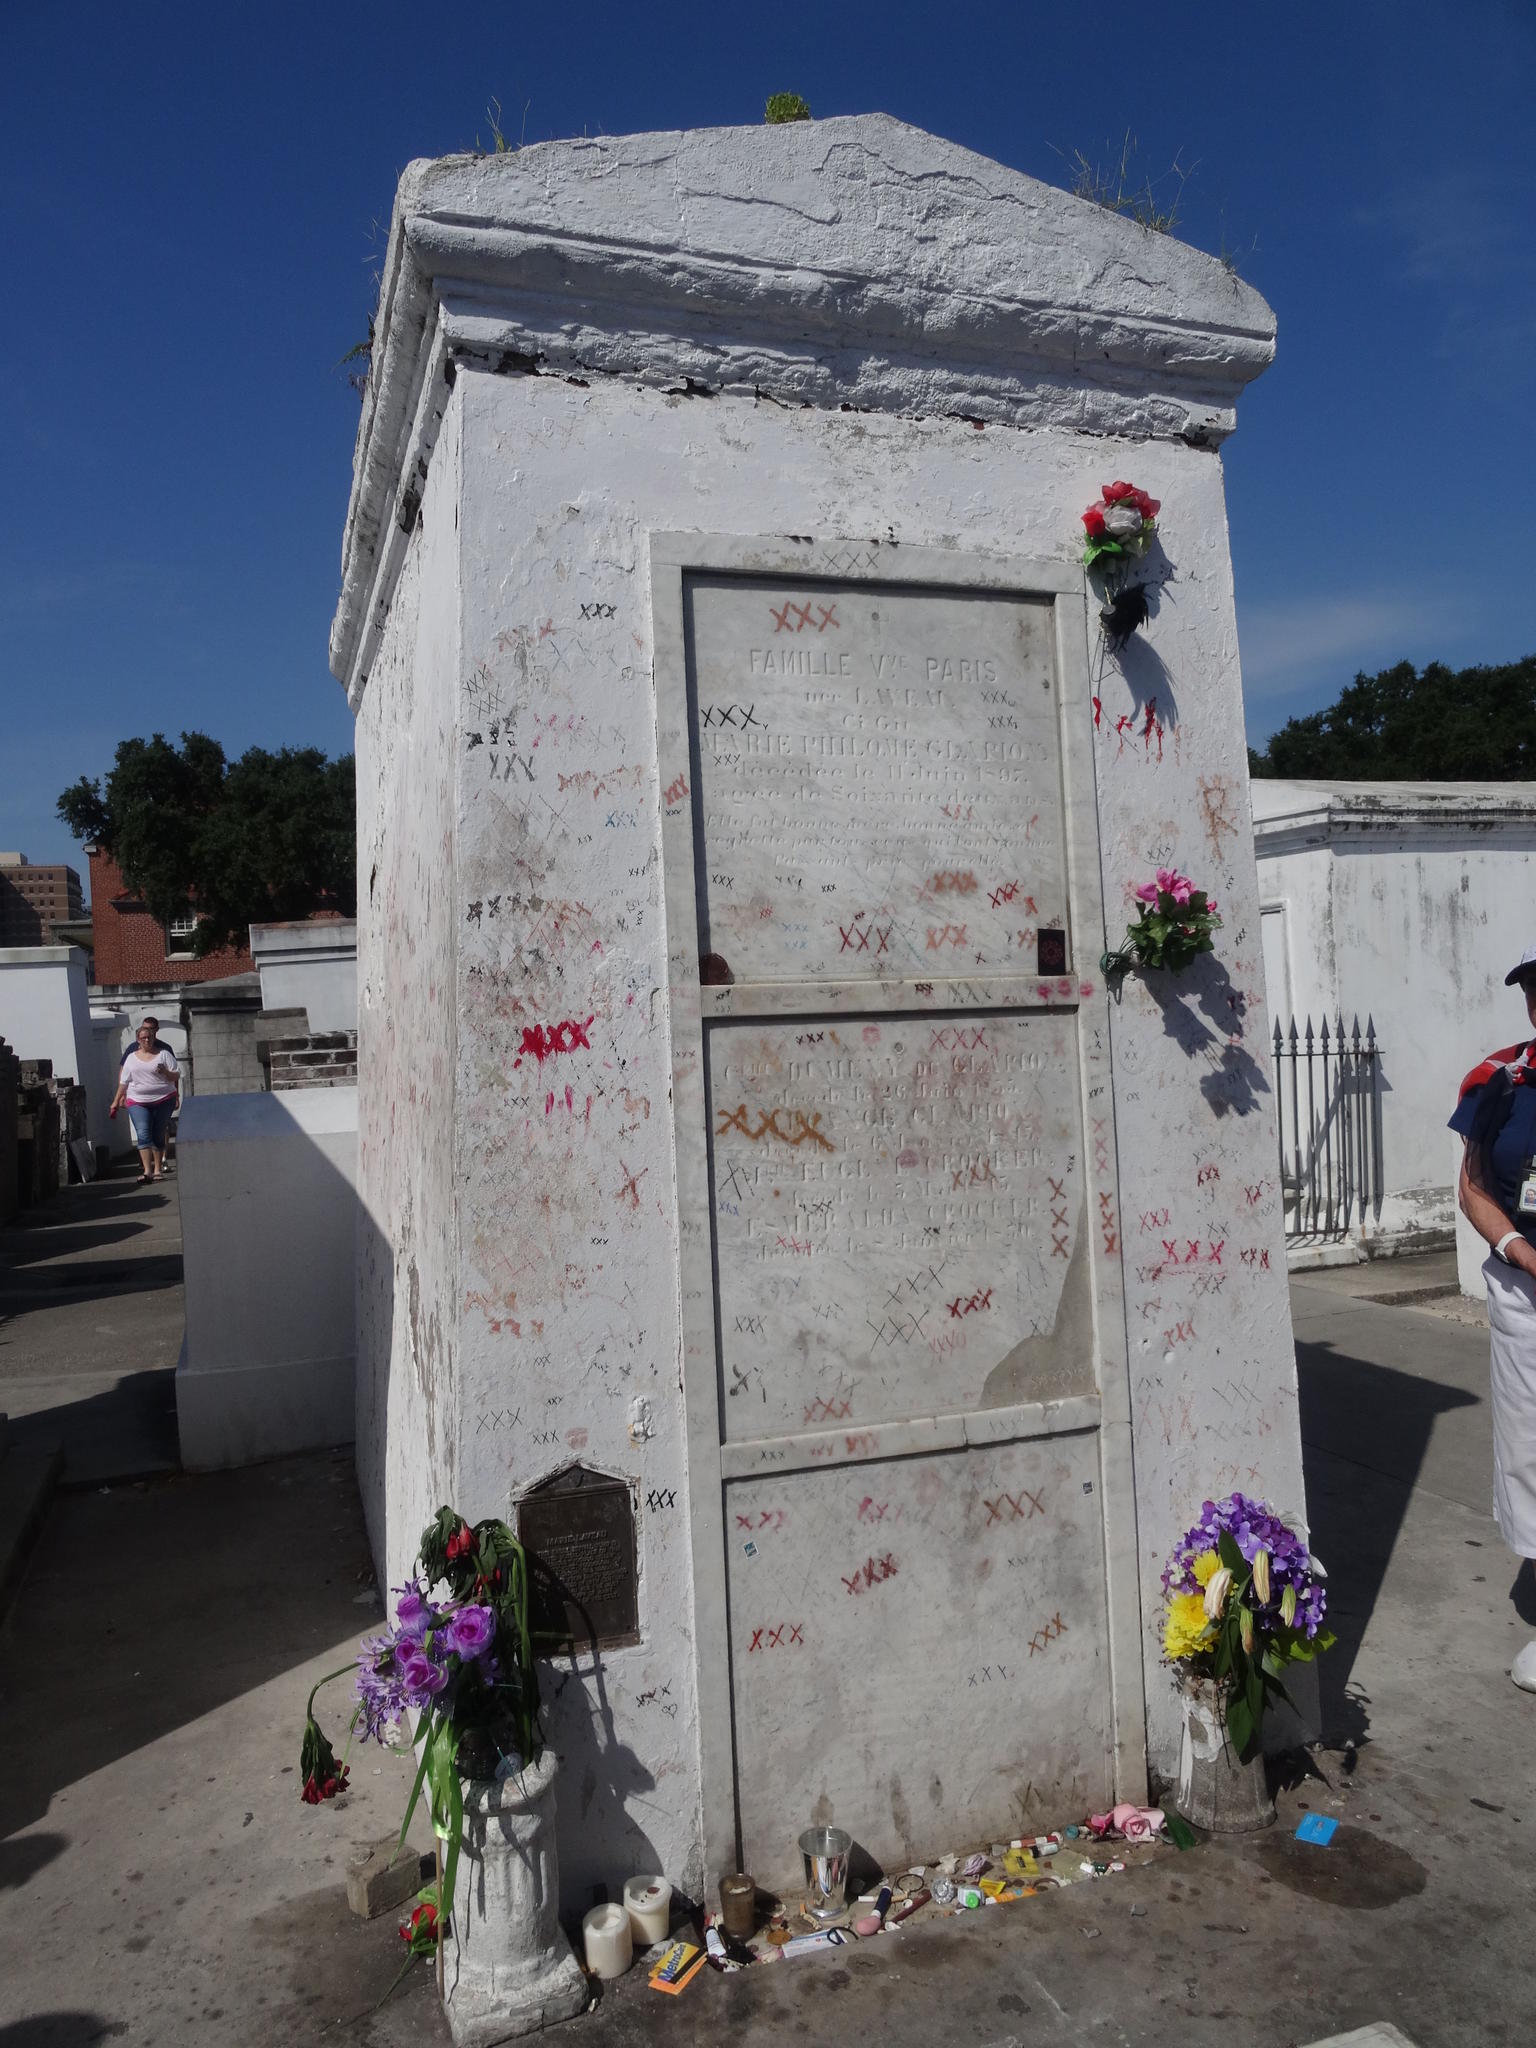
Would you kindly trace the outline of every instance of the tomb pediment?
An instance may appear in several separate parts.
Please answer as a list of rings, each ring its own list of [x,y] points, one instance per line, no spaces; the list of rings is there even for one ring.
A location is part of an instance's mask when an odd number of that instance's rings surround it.
[[[331,666],[350,687],[377,591],[379,560],[411,525],[448,381],[459,363],[511,374],[616,375],[688,396],[732,391],[797,404],[1217,445],[1233,430],[1237,395],[1274,357],[1275,320],[1267,301],[1213,256],[885,114],[799,123],[555,141],[496,155],[417,160],[403,174],[392,219],[375,353],[359,430]]]

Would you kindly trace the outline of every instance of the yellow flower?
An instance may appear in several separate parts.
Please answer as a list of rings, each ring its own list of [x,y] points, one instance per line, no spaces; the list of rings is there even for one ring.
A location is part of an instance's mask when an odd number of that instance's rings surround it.
[[[1174,1660],[1191,1656],[1208,1646],[1213,1632],[1205,1613],[1203,1593],[1178,1593],[1171,1595],[1165,1631],[1165,1654]]]
[[[1213,1550],[1201,1554],[1192,1560],[1191,1568],[1198,1583],[1202,1589],[1207,1586],[1218,1567],[1219,1561],[1217,1552]]]

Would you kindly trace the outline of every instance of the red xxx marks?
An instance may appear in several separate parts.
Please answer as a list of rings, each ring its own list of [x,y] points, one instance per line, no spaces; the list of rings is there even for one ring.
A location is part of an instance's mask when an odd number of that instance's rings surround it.
[[[784,1623],[770,1624],[754,1629],[748,1647],[748,1654],[804,1644],[803,1624]]]
[[[785,632],[796,633],[812,630],[823,634],[827,629],[840,630],[840,623],[836,615],[836,604],[824,605],[817,603],[800,604],[790,601],[781,607],[770,605],[769,610],[774,623],[775,633]]]
[[[953,1318],[958,1319],[989,1309],[991,1305],[993,1289],[989,1288],[982,1292],[973,1293],[969,1298],[959,1297],[948,1304],[949,1315]]]
[[[983,1499],[982,1504],[986,1514],[985,1528],[995,1522],[1007,1522],[1020,1519],[1030,1520],[1037,1514],[1043,1516],[1044,1510],[1039,1496],[1022,1487],[1018,1494],[1003,1493],[995,1499]]]
[[[888,1553],[879,1559],[869,1558],[864,1566],[856,1569],[852,1577],[843,1577],[843,1583],[849,1595],[857,1595],[897,1575],[898,1567],[892,1555]]]
[[[574,1051],[578,1048],[591,1049],[588,1034],[595,1017],[589,1015],[583,1024],[569,1019],[548,1027],[542,1024],[523,1027],[522,1042],[518,1057],[513,1061],[514,1068],[521,1068],[523,1055],[532,1055],[541,1066],[547,1057]]]

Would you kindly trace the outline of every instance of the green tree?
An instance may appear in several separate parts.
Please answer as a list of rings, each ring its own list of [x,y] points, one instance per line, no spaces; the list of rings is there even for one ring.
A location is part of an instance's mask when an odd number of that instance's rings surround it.
[[[1360,672],[1327,709],[1289,720],[1272,735],[1263,751],[1249,750],[1250,769],[1254,776],[1322,780],[1494,781],[1536,779],[1536,657],[1500,666],[1476,666],[1457,671],[1435,662],[1418,671],[1407,661],[1370,676]]]
[[[352,915],[356,906],[354,762],[350,754],[331,761],[319,749],[250,749],[231,764],[219,743],[200,733],[183,733],[179,749],[158,734],[121,742],[106,783],[84,777],[58,797],[58,813],[77,838],[114,855],[128,883],[165,925],[194,907],[200,918],[192,947],[199,958],[227,944],[243,944],[249,923],[302,918],[321,908]]]

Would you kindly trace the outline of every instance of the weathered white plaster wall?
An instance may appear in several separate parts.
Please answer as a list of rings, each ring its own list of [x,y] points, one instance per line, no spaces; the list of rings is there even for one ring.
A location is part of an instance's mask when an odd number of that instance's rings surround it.
[[[357,1021],[357,926],[354,919],[323,919],[250,926],[250,949],[261,981],[262,1007],[266,1010],[304,1008],[312,1034],[355,1030]]]
[[[84,949],[68,946],[0,948],[0,1032],[21,1060],[51,1060],[55,1077],[74,1079],[89,1090],[95,1076],[87,990],[89,959]]]
[[[431,950],[456,998],[430,1012],[433,1053],[458,1022],[452,1097],[457,1179],[419,1170],[408,1197],[378,1129],[368,1170],[397,1265],[429,1255],[441,1320],[429,1391],[367,1424],[369,1510],[441,1473],[468,1514],[488,1513],[576,1456],[630,1480],[638,1507],[642,1641],[557,1680],[551,1722],[562,1755],[561,1856],[568,1897],[638,1866],[704,1881],[669,1087],[671,1056],[660,872],[660,809],[683,764],[657,760],[647,534],[660,530],[819,537],[853,576],[876,549],[909,545],[1074,563],[1083,508],[1112,477],[1128,476],[1162,499],[1162,544],[1178,582],[1122,658],[1097,657],[1092,735],[1112,941],[1152,868],[1178,863],[1223,900],[1221,952],[1174,986],[1130,977],[1111,1024],[1123,1213],[1097,1222],[1125,1273],[1151,1756],[1166,1770],[1177,1739],[1171,1689],[1159,1669],[1159,1568],[1203,1497],[1243,1486],[1304,1519],[1233,601],[1218,442],[1236,385],[1268,360],[1268,309],[1208,261],[944,144],[876,119],[704,138],[650,137],[526,152],[512,165],[414,167],[402,189],[370,410],[364,419],[333,657],[359,706],[360,894],[364,1102],[397,1094],[406,1053],[372,1014],[393,944]],[[904,1607],[913,1658],[952,1657],[943,1613]],[[451,669],[425,654],[427,607],[455,608],[463,637]],[[400,556],[397,517],[429,452],[424,525]],[[459,552],[425,554],[453,512],[441,479],[458,468]],[[585,268],[579,309],[566,296],[590,246],[608,249],[611,269]],[[394,1379],[421,1377],[395,1321]],[[409,761],[416,820],[395,793],[404,754]],[[377,1381],[387,1318],[368,1307]],[[457,371],[432,453],[445,361]],[[711,366],[719,395],[682,395]],[[866,346],[861,306],[889,349]]]
[[[1444,1237],[1456,1220],[1445,1128],[1462,1076],[1487,1053],[1529,1034],[1523,999],[1504,985],[1504,974],[1536,936],[1529,905],[1536,836],[1536,803],[1519,784],[1329,784],[1258,779],[1251,790],[1263,904],[1282,906],[1293,1006],[1298,1016],[1374,1020],[1381,1051],[1382,1205],[1366,1236],[1378,1250],[1407,1249],[1427,1231]],[[1273,1005],[1289,1029],[1285,1004]]]
[[[359,1209],[357,1257],[357,1469],[375,1558],[390,1585],[407,1575],[422,1527],[441,1503],[459,1497],[459,1397],[456,1372],[460,1315],[454,1073],[457,1046],[456,957],[461,911],[453,883],[456,701],[460,681],[458,405],[451,401],[357,724],[358,857]]]
[[[355,1336],[352,1256],[356,1234],[356,1089],[341,1088],[280,1096],[266,1093],[195,1096],[180,1111],[177,1150],[184,1255],[186,1328],[175,1380],[181,1455],[187,1469],[215,1470],[352,1438]]]

